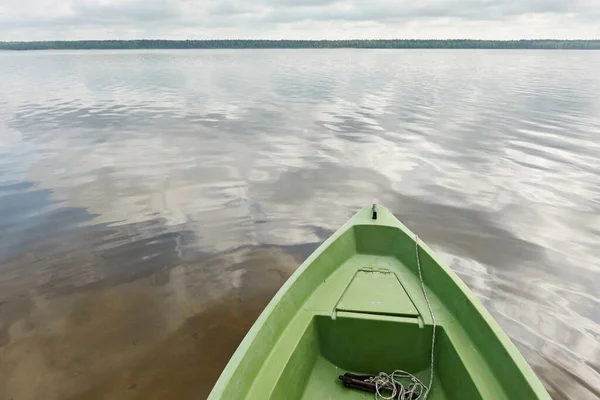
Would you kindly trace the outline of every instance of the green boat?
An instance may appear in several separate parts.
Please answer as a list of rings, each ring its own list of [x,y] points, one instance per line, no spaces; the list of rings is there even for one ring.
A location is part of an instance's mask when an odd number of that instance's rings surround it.
[[[543,385],[508,337],[458,276],[440,262],[431,250],[385,208],[373,205],[362,209],[315,251],[296,271],[273,298],[252,327],[230,360],[209,396],[211,400],[266,399],[368,399],[379,398],[440,400],[445,399],[551,399]]]

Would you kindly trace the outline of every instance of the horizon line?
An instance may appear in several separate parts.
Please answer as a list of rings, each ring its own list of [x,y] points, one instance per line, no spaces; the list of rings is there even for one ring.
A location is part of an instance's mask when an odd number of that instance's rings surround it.
[[[542,38],[528,39],[524,38],[518,39],[482,39],[460,38],[448,38],[444,39],[436,38],[419,39],[409,38],[399,38],[389,39],[379,38],[359,39],[355,38],[345,39],[269,39],[253,38],[243,39],[235,38],[223,39],[215,38],[193,39],[172,39],[150,38],[142,38],[138,39],[56,39],[34,40],[0,40],[0,43],[29,43],[52,42],[83,42],[106,41],[134,42],[135,41],[168,41],[172,42],[185,41],[254,41],[277,42],[294,41],[319,42],[365,41],[475,41],[498,42],[535,41],[559,41],[563,42],[576,41],[600,41],[600,38],[594,39],[571,39],[549,38]]]

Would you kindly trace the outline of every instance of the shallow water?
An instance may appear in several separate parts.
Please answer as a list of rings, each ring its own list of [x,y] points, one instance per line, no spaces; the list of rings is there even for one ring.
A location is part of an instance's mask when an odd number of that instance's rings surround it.
[[[101,51],[0,53],[0,399],[194,399],[205,398],[233,351],[266,303],[302,260],[361,206],[374,202],[384,204],[440,254],[478,296],[523,353],[555,399],[594,399],[600,397],[600,74],[600,51],[348,50],[239,50],[235,51]]]

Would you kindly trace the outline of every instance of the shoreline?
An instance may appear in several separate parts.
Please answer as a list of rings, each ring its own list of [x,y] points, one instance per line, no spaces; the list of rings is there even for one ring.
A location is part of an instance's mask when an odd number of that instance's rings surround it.
[[[531,40],[527,39],[515,40],[482,40],[460,39],[436,40],[412,39],[316,40],[238,40],[234,39],[220,40],[183,40],[141,39],[139,40],[95,40],[59,41],[0,41],[0,51],[55,50],[135,50],[208,49],[212,50],[219,49],[388,49],[466,49],[533,50],[561,49],[566,50],[600,50],[600,40],[565,40],[551,39]]]

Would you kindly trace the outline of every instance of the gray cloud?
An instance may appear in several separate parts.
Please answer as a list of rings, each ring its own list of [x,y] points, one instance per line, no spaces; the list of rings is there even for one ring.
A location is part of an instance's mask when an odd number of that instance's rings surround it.
[[[327,5],[340,2],[343,0],[272,0],[268,2],[274,5],[293,6],[300,6],[305,7]]]
[[[534,0],[526,1],[504,0],[444,0],[424,2],[402,1],[398,2],[378,1],[366,3],[355,1],[349,1],[337,3],[345,7],[313,8],[300,13],[295,9],[279,7],[271,9],[263,20],[271,22],[283,22],[287,23],[301,20],[334,21],[388,21],[424,18],[446,18],[451,17],[475,20],[495,20],[515,16],[528,14],[565,13],[583,11],[586,7],[581,7],[576,4],[558,0]]]
[[[163,37],[171,38],[238,37],[291,38],[440,37],[505,38],[548,37],[592,38],[600,37],[600,14],[595,0],[426,0],[417,2],[410,0],[261,0],[250,1],[230,0],[31,0],[27,2],[12,0],[4,0],[0,6],[0,40],[103,38],[107,36],[111,38]]]
[[[174,18],[181,15],[180,14],[177,2],[167,0],[132,0],[134,1],[120,2],[97,3],[87,2],[74,2],[72,8],[76,17],[85,22],[90,23],[96,22],[101,23],[142,22],[151,22]]]

